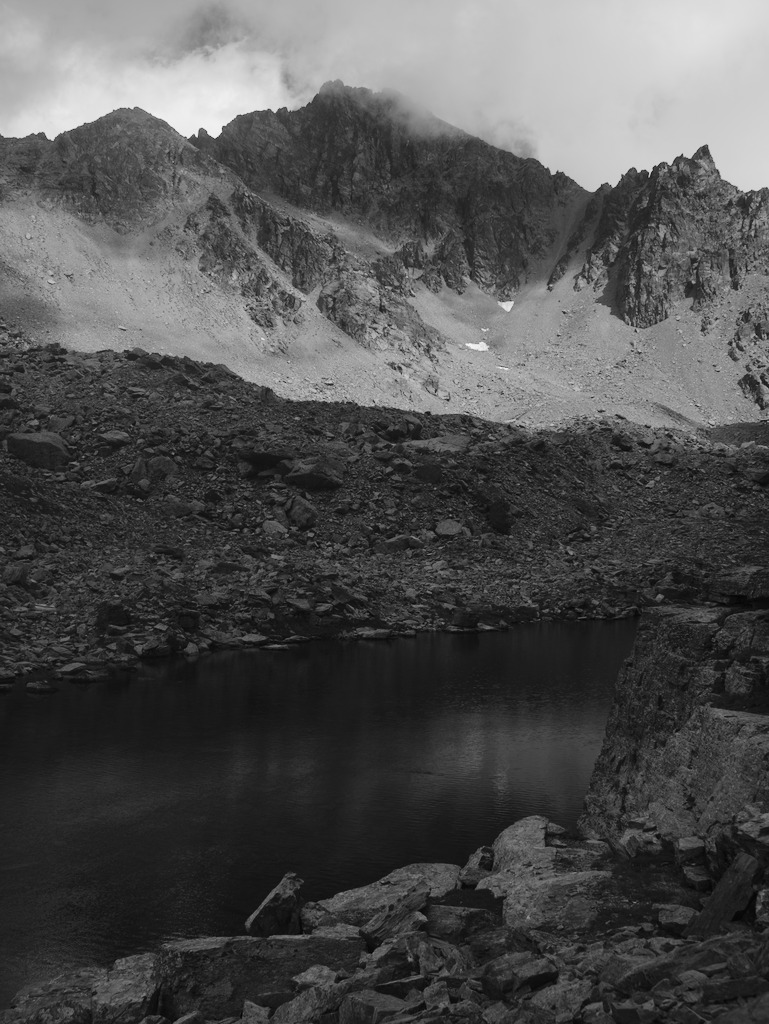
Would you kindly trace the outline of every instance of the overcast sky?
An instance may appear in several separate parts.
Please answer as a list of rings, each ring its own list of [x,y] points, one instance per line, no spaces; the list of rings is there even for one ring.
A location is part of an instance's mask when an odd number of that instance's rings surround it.
[[[381,0],[228,0],[200,5],[183,0],[0,0],[0,134],[13,137],[43,130],[49,137],[122,106],[139,106],[164,119],[186,136],[203,126],[213,135],[239,112],[306,103],[325,80],[339,78],[351,85],[398,89],[439,116],[502,147],[536,157],[553,170],[562,170],[588,188],[615,181],[630,167],[647,168],[708,143],[723,177],[745,190],[769,186],[769,134],[767,128],[769,5],[765,0]]]

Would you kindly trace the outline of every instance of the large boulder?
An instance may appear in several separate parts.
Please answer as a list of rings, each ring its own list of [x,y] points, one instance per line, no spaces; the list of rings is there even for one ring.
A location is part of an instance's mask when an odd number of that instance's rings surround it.
[[[551,862],[555,856],[556,850],[546,847],[548,819],[542,816],[536,815],[518,820],[497,836],[492,845],[494,872],[513,871],[530,865],[535,861],[540,862],[544,861]]]
[[[65,467],[71,459],[69,448],[67,444],[61,436],[52,432],[42,431],[35,433],[16,433],[8,435],[6,439],[9,454],[13,455],[31,466],[48,470],[59,470]]]
[[[578,858],[559,856],[559,848],[547,845],[549,820],[542,816],[531,816],[515,822],[501,833],[493,843],[494,859],[494,872],[479,881],[476,891],[486,891],[503,900],[503,915],[505,923],[512,928],[564,928],[578,933],[587,929],[595,920],[612,880],[611,871],[590,869],[593,861],[600,858],[600,851],[585,851],[583,856]]]

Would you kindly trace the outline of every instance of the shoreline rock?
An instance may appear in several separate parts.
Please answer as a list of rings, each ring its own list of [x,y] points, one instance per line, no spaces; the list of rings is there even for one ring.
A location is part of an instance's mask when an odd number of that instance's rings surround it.
[[[734,1024],[759,1020],[769,991],[769,956],[766,934],[753,915],[722,923],[722,934],[701,936],[680,927],[712,903],[682,886],[683,878],[672,863],[654,884],[639,875],[632,883],[621,860],[604,845],[569,837],[542,816],[518,821],[497,837],[489,873],[478,888],[462,887],[458,865],[411,865],[363,888],[337,894],[301,916],[303,934],[213,937],[166,942],[158,951],[120,959],[111,967],[86,969],[22,991],[0,1018],[4,1024],[201,1024],[205,1021],[288,1024],[368,1024],[389,1019],[400,1024],[431,1024],[438,1019],[475,1024],[607,1024],[731,1020]],[[583,897],[570,911],[548,918],[530,912],[539,903],[538,886],[548,886],[556,901],[570,891]],[[584,883],[586,862],[596,889],[596,912]],[[363,925],[344,923],[342,918],[352,916]]]
[[[589,834],[608,841],[629,856],[669,851],[692,873],[701,864],[717,879],[740,850],[769,863],[769,688],[769,610],[765,606],[764,589],[755,583],[766,575],[760,566],[718,584],[722,606],[659,609],[642,619],[632,654],[620,674],[602,748],[592,776],[580,827]]]

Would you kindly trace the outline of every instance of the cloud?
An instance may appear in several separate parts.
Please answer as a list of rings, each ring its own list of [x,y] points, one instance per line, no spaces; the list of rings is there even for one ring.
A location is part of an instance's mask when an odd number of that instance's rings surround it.
[[[194,10],[180,25],[178,30],[167,43],[169,53],[177,58],[199,51],[213,52],[235,42],[241,42],[251,34],[252,30],[248,23],[237,12],[230,9],[223,3],[213,3]]]
[[[769,155],[762,135],[764,83],[760,42],[769,35],[769,6],[762,0],[648,0],[642,5],[606,0],[439,0],[325,0],[229,0],[192,7],[187,0],[0,0],[0,133],[10,135],[43,130],[52,135],[120,106],[143,106],[187,135],[202,126],[213,134],[239,112],[306,102],[325,80],[341,78],[350,85],[397,89],[445,120],[523,155],[533,155],[593,189],[604,180],[614,182],[629,166],[648,167],[708,142],[725,176],[745,188],[769,184]]]

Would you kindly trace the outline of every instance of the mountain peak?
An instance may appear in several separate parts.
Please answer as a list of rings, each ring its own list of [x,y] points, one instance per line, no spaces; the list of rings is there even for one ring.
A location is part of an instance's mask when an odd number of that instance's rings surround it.
[[[90,122],[62,134],[69,135],[76,133],[83,134],[89,132],[104,130],[124,129],[145,131],[149,129],[157,130],[180,137],[178,132],[170,124],[139,107],[120,107]]]
[[[355,108],[376,119],[390,122],[412,136],[420,137],[441,135],[459,138],[471,138],[459,128],[443,120],[402,93],[394,89],[386,89],[376,92],[367,88],[348,86],[339,79],[325,82],[306,109],[311,109],[316,106],[332,106],[336,103],[345,105],[348,109]]]
[[[714,170],[716,169],[714,160],[713,159],[708,145],[704,144],[692,155],[692,160],[701,163],[707,163],[711,165]]]
[[[707,144],[698,148],[690,159],[681,154],[674,162],[674,168],[698,179],[721,178]]]

